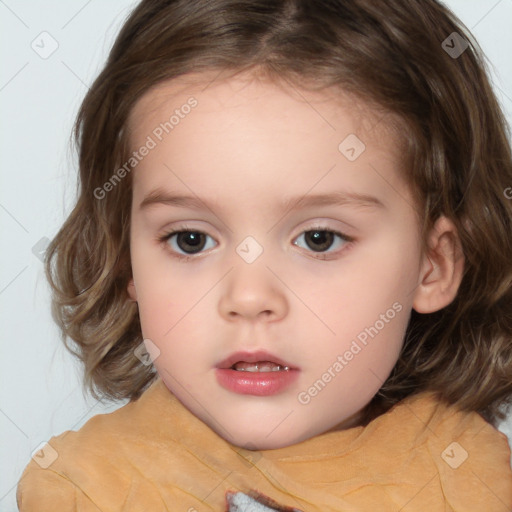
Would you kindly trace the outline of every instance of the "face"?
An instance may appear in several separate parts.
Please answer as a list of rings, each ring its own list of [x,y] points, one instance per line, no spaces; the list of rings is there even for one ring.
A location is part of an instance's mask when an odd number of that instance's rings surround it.
[[[157,370],[169,390],[195,415],[232,444],[260,449],[281,448],[334,429],[342,429],[357,425],[362,411],[388,377],[399,355],[419,278],[421,259],[419,231],[411,193],[399,174],[400,154],[395,140],[371,112],[342,95],[303,91],[241,76],[220,81],[197,83],[174,80],[151,90],[137,103],[130,118],[133,150],[137,151],[136,167],[132,170],[131,255],[133,278],[128,291],[138,305],[142,331]]]

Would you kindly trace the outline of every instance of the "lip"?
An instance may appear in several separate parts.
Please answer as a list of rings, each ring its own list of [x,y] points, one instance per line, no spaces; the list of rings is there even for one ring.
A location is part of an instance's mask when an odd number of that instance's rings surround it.
[[[217,364],[215,368],[224,369],[230,369],[236,362],[243,361],[251,363],[255,363],[259,361],[266,361],[273,362],[281,366],[286,366],[292,370],[300,370],[290,363],[266,351],[259,350],[254,352],[242,351],[234,353]]]
[[[236,352],[216,365],[216,377],[219,384],[226,389],[237,394],[260,396],[269,396],[277,394],[283,391],[291,385],[299,377],[299,369],[282,359],[274,355],[264,351],[257,351],[255,352]],[[253,363],[260,361],[266,361],[273,362],[281,366],[286,366],[290,369],[271,372],[258,372],[238,371],[231,368],[231,366],[239,361],[243,361]]]

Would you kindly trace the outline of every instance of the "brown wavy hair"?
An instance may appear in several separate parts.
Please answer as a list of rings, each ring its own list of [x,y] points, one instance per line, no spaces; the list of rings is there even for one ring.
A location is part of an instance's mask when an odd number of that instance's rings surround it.
[[[130,156],[128,116],[137,100],[153,86],[187,73],[214,72],[235,74],[247,70],[306,89],[320,91],[332,86],[389,115],[403,147],[404,176],[413,191],[420,214],[423,239],[442,213],[454,222],[460,237],[465,259],[464,275],[456,298],[450,305],[430,315],[412,311],[400,357],[386,382],[365,410],[365,424],[407,396],[426,390],[434,391],[440,399],[468,411],[477,411],[491,424],[504,418],[512,396],[512,201],[506,192],[512,185],[512,160],[508,126],[488,79],[488,61],[470,32],[454,14],[436,0],[245,0],[143,0],[130,14],[119,33],[105,65],[80,106],[73,133],[79,156],[78,198],[75,206],[46,252],[46,273],[52,288],[52,312],[67,348],[84,363],[84,386],[97,398],[136,400],[156,377],[153,367],[143,365],[133,353],[142,340],[137,304],[128,298],[127,285],[131,276],[129,242],[131,195],[131,174],[109,192],[108,199],[98,199],[95,193]],[[469,47],[458,56],[449,53],[455,31]]]

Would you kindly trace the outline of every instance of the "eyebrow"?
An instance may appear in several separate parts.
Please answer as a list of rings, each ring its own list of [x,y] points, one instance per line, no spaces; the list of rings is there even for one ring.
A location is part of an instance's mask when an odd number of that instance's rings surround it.
[[[342,206],[352,206],[368,208],[377,208],[386,209],[385,205],[377,198],[371,195],[352,192],[339,191],[325,194],[307,194],[301,197],[290,197],[285,199],[279,206],[285,211],[290,211],[315,206],[329,206],[333,205]],[[161,189],[155,189],[147,194],[140,204],[139,209],[144,210],[156,205],[166,205],[170,206],[194,209],[209,209],[210,211],[218,206],[196,196],[178,195],[167,192]]]

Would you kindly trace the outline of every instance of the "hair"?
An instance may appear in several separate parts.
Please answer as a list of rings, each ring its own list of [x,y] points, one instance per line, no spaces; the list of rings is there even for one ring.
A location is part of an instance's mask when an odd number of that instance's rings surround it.
[[[235,74],[246,71],[312,91],[337,90],[388,114],[403,147],[403,174],[417,202],[424,247],[427,234],[441,214],[452,220],[457,229],[465,259],[463,277],[456,297],[447,307],[427,315],[412,310],[399,359],[386,381],[365,409],[364,424],[409,395],[432,390],[441,400],[467,411],[476,411],[493,424],[504,418],[512,396],[512,201],[505,192],[512,184],[512,157],[508,139],[510,130],[490,85],[486,58],[471,33],[453,13],[436,0],[274,0],[142,0],[129,15],[115,41],[105,65],[85,97],[77,115],[73,133],[79,156],[78,201],[46,251],[46,273],[52,288],[52,313],[67,347],[84,365],[84,384],[94,397],[135,400],[157,378],[153,367],[144,365],[133,353],[142,340],[137,304],[128,298],[127,286],[131,276],[129,236],[132,183],[131,173],[102,200],[94,194],[130,156],[129,116],[137,100],[157,84],[190,73],[214,72]],[[449,54],[442,43],[456,31],[468,46],[458,57]]]

